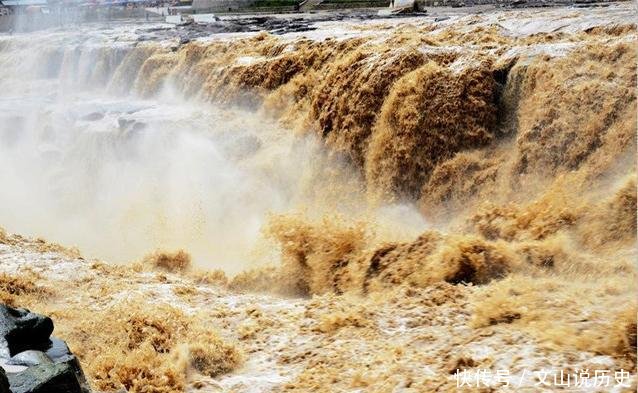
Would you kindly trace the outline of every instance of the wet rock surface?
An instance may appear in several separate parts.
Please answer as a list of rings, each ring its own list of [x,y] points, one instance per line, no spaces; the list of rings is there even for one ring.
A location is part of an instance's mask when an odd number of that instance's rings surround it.
[[[311,22],[303,18],[277,19],[279,18],[263,17],[256,17],[216,21],[212,23],[203,24],[197,23],[193,23],[182,27],[182,29],[191,33],[206,33],[204,34],[247,32],[268,31],[274,34],[282,34],[292,32],[298,32],[315,30],[317,28]]]
[[[3,305],[0,308],[0,356],[9,357],[28,349],[39,349],[46,348],[49,343],[49,337],[53,330],[53,323],[51,319],[47,317],[33,313],[28,310],[20,308],[14,308]]]
[[[4,305],[0,305],[0,375],[0,393],[86,393],[91,392],[78,360],[71,352],[64,341],[50,336],[54,328],[52,320],[45,316],[34,313],[22,308],[14,308]]]
[[[9,386],[9,382],[5,372],[3,368],[1,366],[0,368],[0,393],[10,393]]]
[[[49,364],[53,362],[44,352],[35,350],[27,350],[16,355],[9,359],[10,360],[6,363],[11,365],[26,366],[28,367],[43,364]]]
[[[241,18],[221,20],[208,23],[191,23],[175,27],[167,27],[147,29],[141,32],[140,41],[150,41],[159,39],[174,38],[178,38],[181,46],[195,39],[210,36],[211,34],[232,33],[241,33],[267,31],[273,34],[282,34],[294,32],[300,32],[316,30],[314,22],[303,18],[298,18],[282,19],[270,17],[252,17],[248,18]]]
[[[77,360],[74,356],[73,359],[65,362],[57,363],[46,363],[30,367],[23,371],[18,373],[9,373],[8,377],[10,385],[10,391],[14,393],[72,393],[89,392],[88,387]]]
[[[257,32],[265,31],[277,35],[299,32],[313,31],[319,28],[316,23],[320,22],[354,20],[359,21],[393,17],[398,18],[426,14],[426,12],[379,16],[376,11],[351,11],[316,14],[300,14],[299,16],[282,18],[275,16],[256,16],[226,17],[209,23],[193,22],[178,26],[139,29],[140,41],[146,41],[170,38],[179,38],[181,46],[191,41],[189,40],[210,36],[211,34]]]

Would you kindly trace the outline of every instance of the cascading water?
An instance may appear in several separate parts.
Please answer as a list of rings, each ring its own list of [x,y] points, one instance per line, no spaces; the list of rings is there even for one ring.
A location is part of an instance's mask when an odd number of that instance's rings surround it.
[[[93,385],[102,391],[182,393],[194,387],[207,391],[457,391],[452,371],[459,368],[507,370],[529,391],[537,390],[533,370],[629,369],[635,387],[636,343],[636,30],[633,6],[610,3],[606,8],[503,10],[444,18],[426,16],[359,23],[327,22],[308,34],[224,34],[181,41],[202,26],[174,27],[120,23],[0,36],[0,224],[0,282],[0,300],[57,316],[56,329],[78,354]],[[84,260],[71,250],[28,238],[35,235],[66,245],[78,245],[84,255],[111,261],[135,261],[155,250],[185,249],[205,271],[190,269],[188,253],[156,252],[139,263],[115,265]]]
[[[132,261],[155,249],[186,248],[198,263],[237,272],[252,260],[256,242],[268,214],[308,207],[321,214],[341,205],[348,212],[353,212],[352,195],[327,195],[319,185],[339,181],[340,192],[357,193],[357,178],[339,169],[346,166],[325,154],[320,144],[313,137],[296,137],[265,116],[246,110],[215,106],[196,97],[185,98],[179,81],[161,80],[161,90],[151,96],[144,94],[149,71],[143,68],[154,54],[165,52],[172,43],[137,44],[135,34],[126,30],[107,32],[60,33],[49,35],[2,37],[0,88],[3,92],[0,109],[0,180],[4,187],[0,199],[0,221],[11,231],[41,236],[61,243],[77,245],[87,255],[113,261]],[[409,224],[419,229],[424,224],[413,214]]]

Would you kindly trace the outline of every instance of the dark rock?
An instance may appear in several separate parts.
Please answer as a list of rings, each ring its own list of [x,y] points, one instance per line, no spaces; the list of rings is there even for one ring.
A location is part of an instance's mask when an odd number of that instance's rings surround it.
[[[73,356],[69,348],[65,342],[55,337],[51,337],[49,346],[46,350],[46,355],[54,362],[61,362],[69,360],[69,358]]]
[[[33,313],[26,309],[20,308],[16,309],[5,305],[0,305],[0,357],[8,358],[26,350],[33,349],[40,350],[48,347],[50,343],[49,338],[53,330],[53,323],[51,319],[47,317]]]
[[[147,124],[145,123],[140,122],[136,122],[133,124],[132,131],[141,131],[147,128]]]
[[[10,385],[11,393],[86,393],[90,392],[88,385],[77,360],[74,356],[71,360],[64,362],[53,364],[43,364],[31,367],[19,373],[9,373],[8,378]]]
[[[9,359],[7,364],[14,365],[20,365],[29,367],[38,365],[43,364],[49,364],[53,363],[52,359],[47,356],[44,352],[35,350],[27,350],[16,355]]]
[[[135,123],[135,120],[123,118],[118,118],[118,125],[120,129],[124,129],[131,125]]]
[[[11,393],[9,389],[9,384],[8,379],[4,370],[1,366],[0,368],[0,393]]]
[[[89,387],[78,360],[71,352],[64,341],[50,336],[53,330],[53,323],[50,318],[33,313],[25,309],[17,309],[0,304],[0,359],[8,370],[14,369],[14,372],[5,373],[4,369],[0,366],[0,393],[90,393]],[[7,385],[7,380],[9,385],[7,389],[2,388]]]
[[[102,119],[105,117],[104,113],[97,112],[93,112],[82,117],[81,120],[90,121],[97,121]]]

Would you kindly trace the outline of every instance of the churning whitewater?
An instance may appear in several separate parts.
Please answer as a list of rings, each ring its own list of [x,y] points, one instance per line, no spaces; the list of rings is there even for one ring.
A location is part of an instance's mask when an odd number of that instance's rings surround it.
[[[188,41],[174,35],[173,25],[127,23],[93,24],[0,36],[0,241],[0,300],[55,317],[56,331],[80,359],[93,389],[106,392],[280,392],[439,392],[460,391],[457,369],[507,371],[511,385],[492,378],[480,391],[538,391],[538,375],[601,369],[629,374],[624,384],[575,391],[636,391],[636,28],[632,4],[618,3],[599,8],[500,11],[432,17],[315,22],[316,31],[275,36],[265,33],[213,34]]]
[[[329,186],[329,177],[347,166],[338,159],[330,159],[315,137],[296,137],[269,118],[250,109],[232,109],[205,102],[199,97],[185,97],[182,83],[169,81],[152,98],[146,89],[154,89],[145,69],[169,48],[170,42],[136,46],[138,36],[124,30],[111,32],[112,36],[98,32],[58,33],[45,40],[28,35],[3,41],[2,110],[2,177],[4,186],[1,204],[12,208],[3,210],[0,219],[12,232],[41,236],[65,244],[77,246],[90,256],[118,262],[132,261],[157,248],[186,248],[199,263],[220,267],[235,273],[249,265],[256,240],[268,214],[287,211],[306,205],[326,211],[328,193],[316,188]],[[424,220],[413,210],[408,223],[422,230]],[[355,184],[358,178],[343,171],[343,181]],[[410,208],[406,206],[386,209],[391,215]]]

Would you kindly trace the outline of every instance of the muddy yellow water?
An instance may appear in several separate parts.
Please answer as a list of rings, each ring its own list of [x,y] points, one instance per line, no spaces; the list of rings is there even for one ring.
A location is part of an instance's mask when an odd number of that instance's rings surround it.
[[[631,4],[615,4],[605,8],[498,11],[439,20],[431,17],[353,22],[321,22],[313,33],[275,36],[264,33],[211,36],[182,45],[165,38],[148,39],[144,26],[123,25],[0,36],[0,226],[0,296],[5,302],[52,315],[58,336],[68,341],[96,390],[140,392],[228,391],[233,392],[415,392],[559,390],[555,375],[607,370],[609,384],[570,386],[573,391],[636,391],[636,31]],[[457,369],[489,377],[461,387]]]

